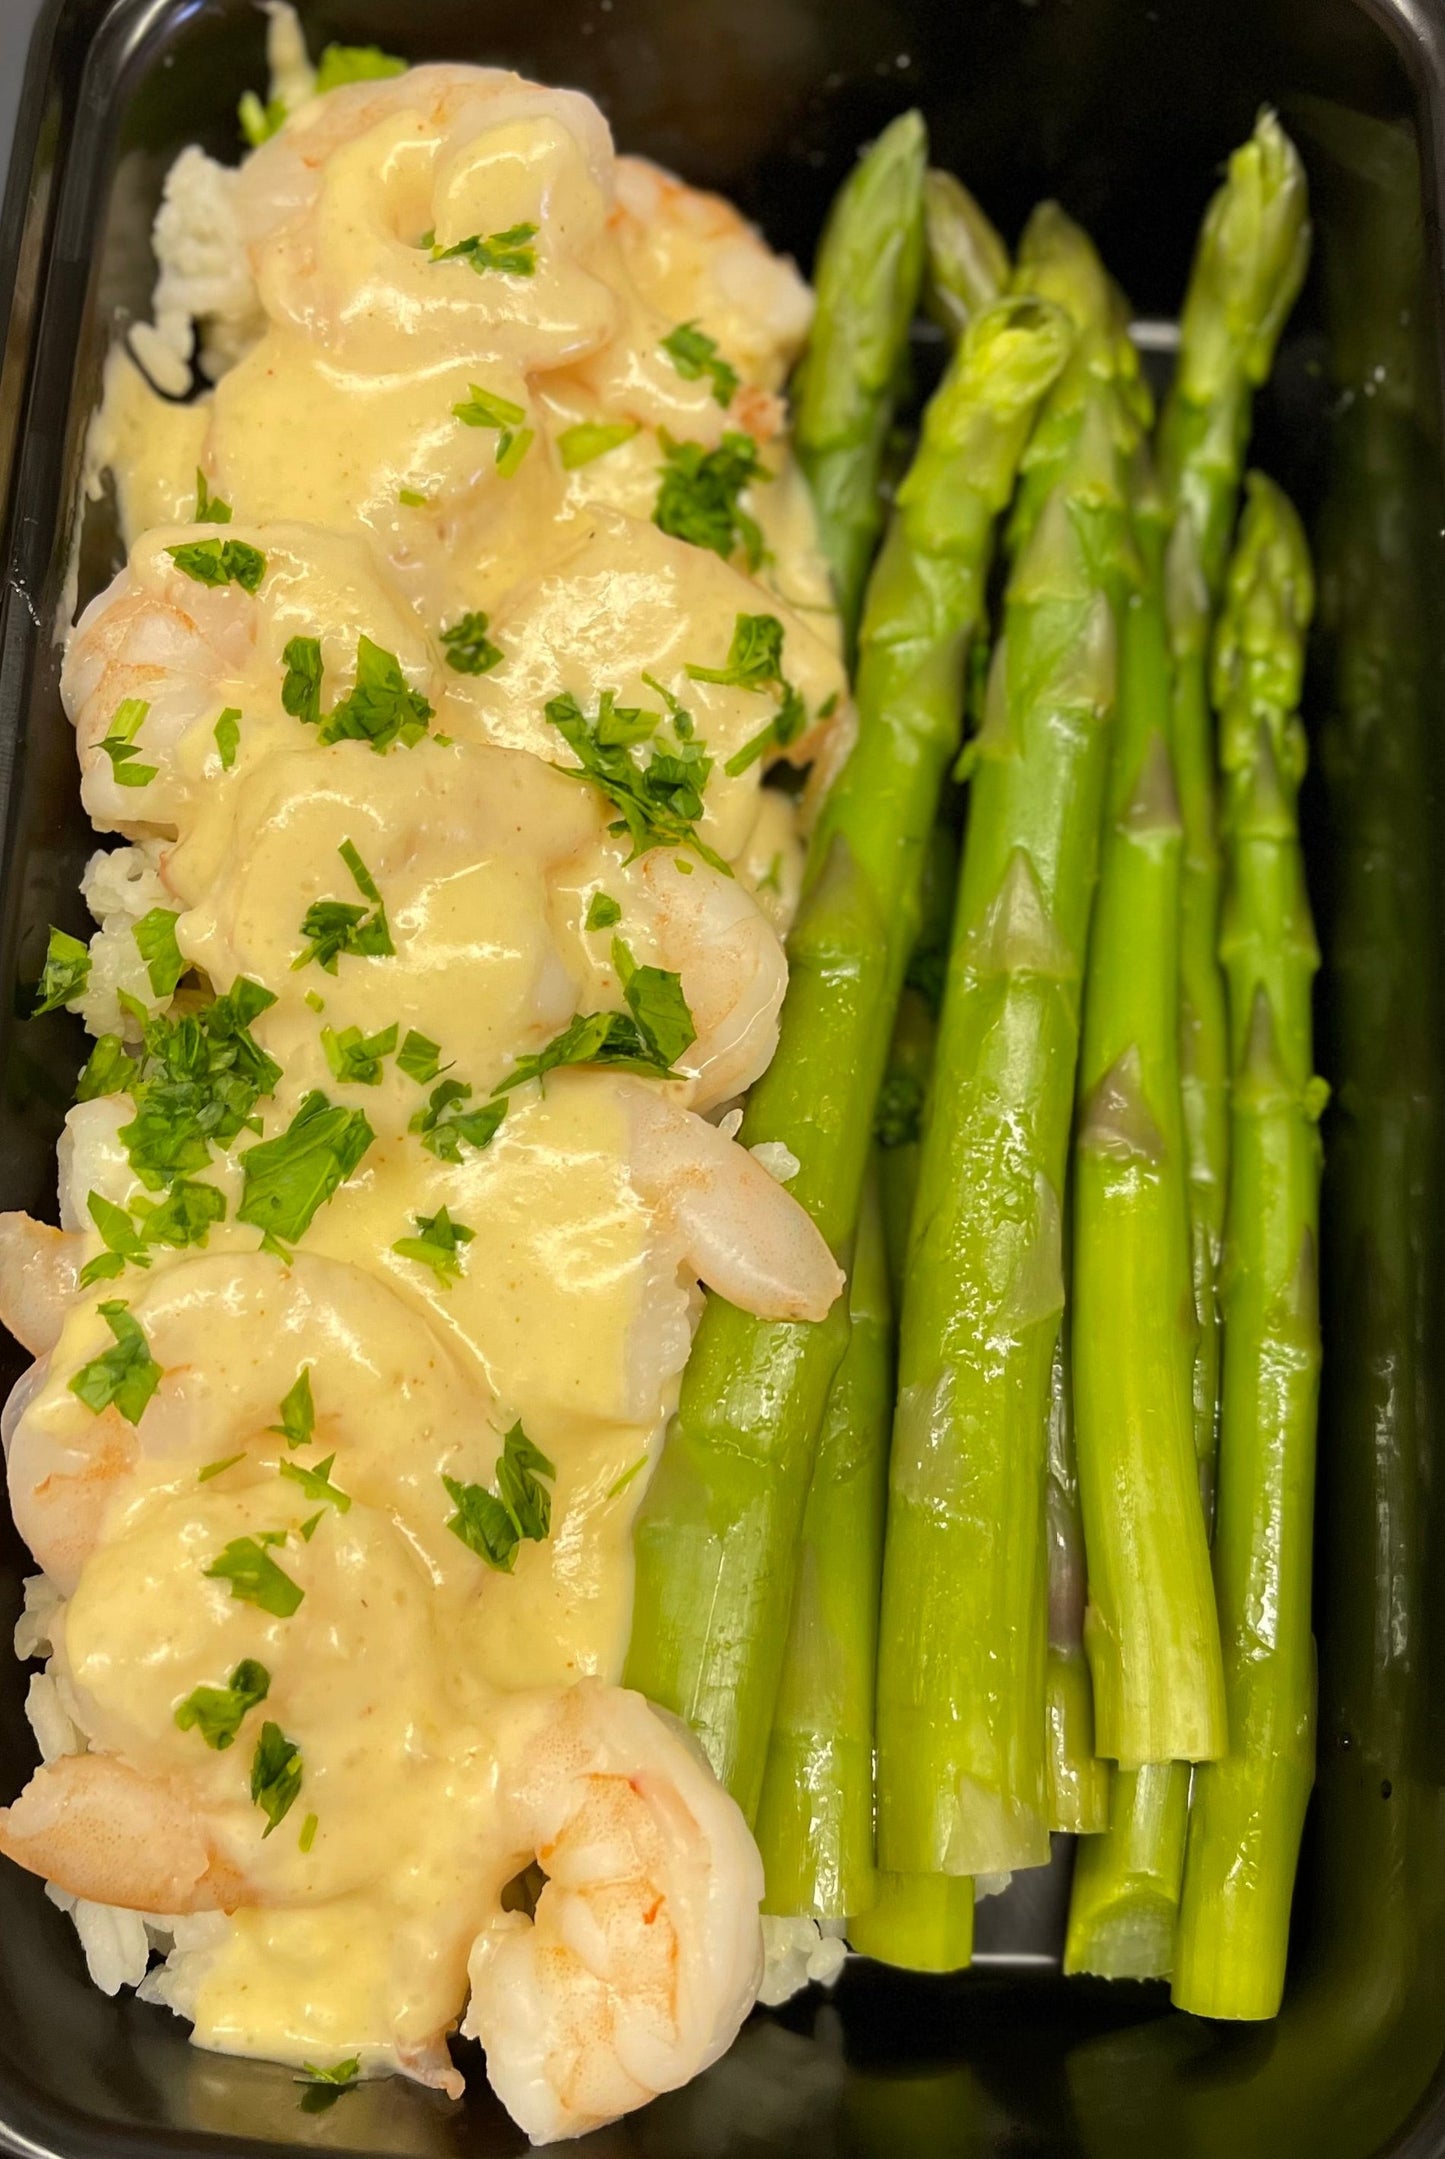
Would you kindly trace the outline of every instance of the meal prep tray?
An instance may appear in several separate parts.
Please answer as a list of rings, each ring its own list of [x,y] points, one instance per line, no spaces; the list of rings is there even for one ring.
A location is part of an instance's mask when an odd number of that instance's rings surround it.
[[[592,2140],[588,2149],[681,2159],[783,2154],[989,2159],[1358,2159],[1445,2154],[1445,1279],[1445,995],[1441,760],[1445,730],[1445,503],[1439,418],[1440,168],[1445,148],[1445,6],[1409,0],[537,0],[333,0],[300,8],[312,44],[373,41],[410,57],[494,60],[599,97],[620,141],[728,194],[807,265],[826,204],[859,145],[910,102],[925,110],[937,159],[966,177],[1010,236],[1036,197],[1053,192],[1087,225],[1137,305],[1142,340],[1163,368],[1197,219],[1221,159],[1271,99],[1309,162],[1317,228],[1316,263],[1260,415],[1254,452],[1306,506],[1319,553],[1323,602],[1307,708],[1315,767],[1305,796],[1312,883],[1322,926],[1321,1059],[1333,1086],[1325,1199],[1325,1366],[1317,1604],[1321,1691],[1319,1778],[1298,1894],[1290,1993],[1275,2026],[1211,2027],[1170,2012],[1163,1987],[1064,1983],[1057,1968],[1069,1854],[981,1909],[977,1968],[957,1981],[920,1981],[853,1961],[836,1991],[753,2019],[728,2057],[695,2085]],[[233,157],[237,94],[264,82],[263,19],[249,0],[49,0],[31,37],[29,0],[0,0],[0,79],[24,78],[0,239],[0,307],[10,304],[0,383],[0,806],[5,832],[0,920],[0,1205],[54,1213],[53,1148],[82,1048],[76,1021],[22,1022],[50,921],[81,931],[78,873],[91,845],[57,687],[61,612],[105,582],[119,558],[104,500],[79,524],[84,435],[109,337],[150,298],[149,228],[167,163],[191,139]],[[28,2154],[223,2154],[306,2149],[426,2158],[519,2149],[474,2060],[464,2107],[397,2082],[364,2086],[320,2107],[283,2068],[199,2053],[168,2013],[91,1989],[70,1926],[33,1879],[0,1862],[0,2148]],[[0,1798],[16,1793],[33,1764],[23,1668],[0,1656]],[[18,1613],[25,1556],[7,1524],[0,1549],[0,1624]]]

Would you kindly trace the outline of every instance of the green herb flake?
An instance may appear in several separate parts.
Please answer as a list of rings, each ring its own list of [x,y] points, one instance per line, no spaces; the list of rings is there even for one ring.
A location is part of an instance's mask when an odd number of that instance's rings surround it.
[[[462,1482],[444,1475],[442,1481],[456,1511],[447,1521],[447,1528],[491,1568],[511,1573],[520,1541],[544,1541],[550,1531],[551,1495],[540,1479],[555,1477],[555,1466],[535,1447],[518,1421],[506,1435],[495,1472],[498,1492],[494,1494],[479,1484]]]
[[[633,421],[609,422],[583,422],[575,424],[562,431],[557,438],[557,447],[564,469],[570,471],[581,468],[633,439],[640,430],[640,423]]]
[[[687,846],[723,874],[731,874],[728,864],[697,835],[696,824],[703,814],[703,791],[713,763],[701,743],[687,736],[673,749],[656,745],[645,766],[630,754],[630,746],[655,732],[661,715],[617,705],[616,692],[602,691],[596,717],[587,716],[573,694],[567,691],[547,702],[544,714],[571,748],[581,768],[572,775],[596,788],[621,814],[612,832],[627,832],[632,842],[630,860],[658,845]]]
[[[618,902],[605,892],[599,890],[592,893],[584,923],[585,931],[594,932],[611,928],[621,920],[622,910]]]
[[[383,1059],[395,1050],[399,1031],[394,1024],[369,1036],[363,1036],[359,1027],[354,1025],[338,1031],[326,1025],[320,1032],[323,1050],[332,1073],[341,1084],[379,1085],[383,1077]]]
[[[298,1849],[304,1855],[311,1851],[319,1825],[316,1813],[308,1813],[304,1820],[298,1841]],[[338,2065],[343,2068],[355,2069],[360,2063],[354,2062]]]
[[[407,507],[424,508],[429,506],[429,498],[424,492],[407,487],[401,487],[398,492],[398,502]]]
[[[222,769],[227,772],[234,768],[239,748],[241,712],[239,708],[227,707],[220,714],[214,728],[214,737]]]
[[[87,1363],[70,1379],[69,1388],[95,1415],[113,1404],[123,1419],[133,1426],[138,1424],[162,1377],[162,1369],[151,1355],[146,1336],[123,1300],[104,1301],[97,1307],[115,1339],[112,1347]]]
[[[506,430],[520,425],[526,418],[524,407],[472,383],[469,387],[469,399],[453,406],[453,416],[469,426]]]
[[[462,1247],[474,1240],[474,1230],[451,1218],[444,1205],[435,1216],[415,1215],[418,1234],[395,1241],[391,1249],[401,1257],[410,1259],[431,1269],[443,1287],[460,1278],[462,1271]]]
[[[317,675],[317,706],[320,740],[328,744],[342,739],[367,741],[378,755],[397,741],[410,748],[425,735],[434,709],[421,693],[412,689],[402,672],[398,658],[363,634],[358,639],[354,687],[324,718],[319,717],[319,660]]]
[[[302,1785],[303,1771],[299,1747],[284,1735],[279,1725],[268,1720],[264,1725],[253,1758],[250,1782],[250,1797],[268,1818],[263,1840],[277,1828],[298,1797]]]
[[[379,890],[352,842],[347,838],[337,848],[364,900],[372,902],[372,913],[363,906],[329,899],[313,902],[302,919],[300,934],[308,941],[300,955],[292,962],[293,972],[315,960],[325,972],[335,975],[340,956],[370,957],[393,956],[395,952]]]
[[[623,940],[613,937],[612,958],[623,987],[624,998],[645,1044],[665,1068],[672,1067],[696,1038],[695,1024],[682,990],[680,974],[648,965],[638,965]]]
[[[88,1288],[97,1281],[116,1278],[129,1262],[144,1270],[152,1264],[141,1234],[136,1228],[128,1211],[92,1189],[87,1198],[88,1210],[106,1249],[86,1264],[80,1271],[79,1287]]]
[[[321,718],[320,702],[323,674],[323,664],[319,639],[297,636],[289,640],[283,650],[285,669],[282,688],[282,709],[305,724],[318,725]]]
[[[443,1080],[433,1089],[425,1106],[413,1114],[407,1129],[421,1136],[423,1146],[440,1160],[459,1164],[462,1145],[481,1150],[490,1144],[505,1117],[505,1103],[494,1098],[469,1111],[461,1106],[473,1096],[470,1084],[455,1080]]]
[[[408,1030],[397,1056],[397,1065],[400,1070],[419,1084],[429,1084],[437,1078],[441,1070],[439,1045],[416,1029]]]
[[[285,1131],[246,1150],[241,1157],[243,1192],[235,1219],[254,1225],[269,1235],[293,1243],[301,1238],[315,1213],[353,1172],[376,1136],[363,1111],[332,1105],[318,1089],[308,1093]]]
[[[355,46],[331,43],[324,48],[318,63],[314,93],[323,95],[334,89],[354,82],[386,79],[405,73],[409,65],[406,61],[383,51],[374,45]]]
[[[535,248],[531,245],[540,230],[535,223],[521,223],[485,237],[474,234],[446,248],[431,244],[430,257],[433,262],[462,259],[479,275],[491,272],[528,277],[534,276],[537,266]]]
[[[244,1451],[225,1457],[216,1459],[203,1466],[197,1473],[197,1483],[204,1483],[212,1480],[245,1458]]]
[[[659,431],[664,453],[664,469],[652,518],[663,532],[718,553],[725,561],[741,546],[749,571],[756,571],[763,558],[762,532],[756,521],[739,507],[740,494],[752,481],[773,477],[761,463],[756,444],[749,434],[729,431],[716,449],[708,450],[695,441],[676,441],[664,431]]]
[[[82,1102],[129,1089],[139,1067],[127,1051],[121,1037],[115,1034],[103,1034],[98,1039],[77,1080],[75,1101]]]
[[[286,107],[280,98],[273,98],[264,104],[256,93],[248,90],[240,98],[237,110],[239,123],[246,141],[251,148],[256,148],[276,134],[287,119]]]
[[[160,1203],[137,1201],[137,1207],[142,1215],[141,1232],[147,1244],[163,1244],[173,1248],[206,1247],[210,1228],[226,1218],[226,1201],[223,1193],[214,1185],[181,1177],[174,1182]]]
[[[324,1507],[319,1509],[299,1525],[299,1534],[305,1543],[309,1543],[312,1539],[324,1516],[325,1511]]]
[[[279,1406],[280,1423],[266,1428],[285,1438],[289,1447],[296,1448],[310,1443],[314,1435],[315,1415],[311,1388],[310,1367],[303,1364],[296,1379]]]
[[[783,628],[779,619],[769,614],[755,615],[740,613],[736,615],[726,663],[721,667],[711,668],[689,664],[685,670],[690,679],[757,691],[782,681]]]
[[[358,2080],[360,2069],[360,2057],[352,2057],[330,2066],[321,2066],[307,2062],[303,2063],[304,2080],[314,2084],[342,2087],[349,2086]]]
[[[256,1660],[247,1659],[238,1664],[224,1686],[199,1685],[175,1709],[174,1722],[181,1731],[198,1730],[207,1745],[218,1752],[227,1750],[233,1744],[246,1714],[269,1695],[270,1672]]]
[[[132,934],[147,971],[153,994],[160,999],[170,999],[190,964],[180,953],[176,938],[177,911],[156,907],[134,923]]]
[[[512,434],[504,433],[499,439],[495,461],[498,472],[505,478],[511,478],[518,469],[535,437],[535,431],[531,428],[523,428]]]
[[[649,1458],[644,1452],[628,1468],[624,1470],[608,1489],[605,1498],[610,1499],[618,1497],[626,1490],[646,1466]]]
[[[196,466],[196,502],[195,523],[229,524],[232,518],[232,508],[226,501],[211,494],[204,472],[201,467]]]
[[[279,1474],[298,1485],[307,1499],[333,1506],[341,1513],[349,1512],[352,1498],[329,1481],[329,1474],[335,1459],[335,1452],[313,1468],[298,1462],[282,1460],[278,1465]]]
[[[132,762],[142,755],[135,739],[150,710],[149,701],[128,697],[115,710],[107,733],[99,747],[110,759],[116,784],[129,788],[141,788],[157,777],[158,766]]]
[[[50,930],[46,956],[31,1015],[37,1017],[78,1000],[85,993],[91,969],[91,955],[85,943],[52,926]]]
[[[236,539],[211,538],[170,547],[164,550],[186,576],[204,585],[218,587],[234,582],[252,596],[256,593],[265,574],[266,559],[263,553],[247,543]]]
[[[665,338],[660,341],[660,349],[667,354],[681,378],[691,381],[710,378],[714,400],[725,409],[730,405],[739,385],[738,372],[719,354],[716,341],[701,331],[695,319],[680,324]]]
[[[446,664],[458,672],[469,675],[481,675],[496,666],[504,656],[501,649],[486,636],[489,619],[485,612],[468,612],[451,625],[442,629],[440,636],[445,652]]]
[[[263,1541],[246,1535],[229,1542],[219,1556],[203,1570],[205,1577],[229,1582],[233,1600],[249,1603],[278,1618],[291,1617],[304,1599],[304,1592],[272,1558]],[[278,1533],[265,1533],[265,1541],[271,1541]]]

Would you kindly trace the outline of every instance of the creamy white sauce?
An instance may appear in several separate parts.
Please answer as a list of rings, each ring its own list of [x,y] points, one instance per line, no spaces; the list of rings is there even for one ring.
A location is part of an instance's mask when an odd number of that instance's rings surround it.
[[[624,1081],[568,1070],[515,1091],[494,1141],[443,1160],[410,1129],[431,1091],[383,1054],[378,1085],[337,1080],[322,1029],[424,1034],[476,1105],[578,1013],[625,1008],[612,931],[585,927],[597,894],[616,901],[633,960],[678,972],[700,1031],[669,1092],[706,1109],[733,1097],[769,1055],[802,856],[793,798],[761,784],[767,758],[724,770],[778,710],[773,691],[695,681],[687,666],[723,667],[739,615],[774,613],[810,723],[787,754],[804,764],[845,721],[836,625],[776,395],[808,322],[808,294],[728,208],[612,151],[586,101],[483,73],[436,69],[312,101],[248,165],[225,207],[247,239],[262,329],[213,390],[186,407],[156,398],[128,356],[113,355],[96,449],[114,472],[132,559],[121,602],[75,638],[66,678],[96,823],[158,842],[181,954],[222,991],[244,974],[275,996],[253,1030],[284,1076],[256,1113],[274,1137],[313,1089],[366,1115],[376,1135],[353,1175],[315,1214],[289,1265],[236,1220],[240,1147],[197,1172],[228,1204],[203,1253],[164,1249],[76,1301],[23,1427],[23,1445],[56,1469],[21,1524],[68,1595],[54,1638],[91,1744],[185,1790],[260,1906],[186,1923],[156,1992],[193,2017],[202,2044],[281,2058],[436,2070],[441,2036],[464,2008],[468,1949],[517,1860],[497,1831],[497,1792],[534,1690],[621,1672],[631,1605],[630,1525],[672,1408],[699,1296],[680,1230],[640,1192]],[[737,873],[667,849],[634,859],[543,708],[562,692],[658,709],[661,683],[714,757],[698,837]],[[764,470],[741,497],[767,551],[755,574],[653,524],[666,432],[708,446],[753,429]],[[433,716],[416,745],[322,744],[281,701],[289,642],[319,639],[326,711],[352,689],[362,635],[388,651]],[[490,1488],[506,1431],[518,1421],[550,1463],[551,1529],[496,1572],[454,1535],[445,1477]],[[88,1410],[68,1382],[112,1341],[97,1305],[124,1296],[164,1376],[138,1427]],[[89,1191],[131,1208],[147,1198],[116,1135],[125,1100],[73,1112],[64,1218],[85,1225]],[[393,952],[304,965],[303,915],[316,901],[359,900],[341,846],[353,845],[382,896]],[[271,1691],[224,1751],[175,1725],[176,1706],[250,1658],[266,1665]],[[236,1539],[262,1537],[303,1598],[286,1617],[239,1600],[205,1568]],[[268,1838],[248,1784],[261,1719],[278,1721],[305,1764],[297,1802]],[[265,554],[259,591],[187,580],[167,550],[215,537]],[[660,340],[696,320],[738,376],[730,406],[676,369]],[[431,249],[532,224],[535,274],[503,278]],[[440,1208],[473,1233],[450,1280],[393,1249]],[[96,747],[125,696],[150,705],[135,743],[156,778],[128,788]],[[503,658],[476,676],[446,666],[441,630],[481,609]],[[509,468],[498,428],[457,418],[476,386],[517,408],[532,437]],[[272,1429],[300,1369],[310,1368],[317,1429],[299,1448]],[[636,423],[626,442],[569,471],[564,437],[582,422]],[[192,528],[197,465],[233,521]],[[327,1459],[346,1509],[283,1474]],[[233,760],[216,736],[222,712],[238,714]]]

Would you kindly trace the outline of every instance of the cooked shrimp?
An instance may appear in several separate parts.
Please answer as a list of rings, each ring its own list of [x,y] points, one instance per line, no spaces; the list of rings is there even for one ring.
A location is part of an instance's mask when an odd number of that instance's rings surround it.
[[[532,1917],[499,1911],[478,1935],[470,1957],[471,2000],[463,2028],[485,2047],[488,2081],[535,2144],[580,2135],[690,2080],[727,2049],[755,1999],[762,1969],[760,1860],[741,1813],[687,1740],[635,1693],[585,1680],[565,1693],[525,1750],[503,1789],[499,1835],[511,1840],[510,1862],[518,1870],[534,1859],[547,1877]]]
[[[633,1181],[677,1240],[682,1265],[731,1303],[767,1318],[817,1321],[827,1315],[845,1279],[809,1214],[747,1151],[704,1120],[678,1108],[645,1084],[634,1082],[627,1085],[626,1098],[633,1134]]]
[[[34,1355],[52,1350],[59,1337],[66,1307],[74,1294],[85,1241],[77,1235],[37,1221],[22,1212],[0,1213],[0,1322]]]
[[[78,1898],[152,1913],[181,1914],[215,1910],[228,1912],[256,1897],[238,1865],[217,1844],[214,1828],[195,1809],[178,1781],[145,1776],[111,1755],[88,1753],[61,1756],[39,1769],[13,1804],[0,1810],[0,1853]]]
[[[225,774],[213,731],[224,708],[239,712],[239,771],[264,744],[279,738],[303,745],[316,739],[281,707],[286,647],[295,636],[315,637],[321,646],[324,700],[329,707],[352,687],[361,634],[395,656],[410,685],[435,702],[437,661],[428,635],[399,594],[379,576],[364,541],[308,526],[281,524],[264,527],[230,526],[225,536],[260,553],[265,569],[255,594],[233,580],[215,587],[183,572],[170,550],[218,535],[191,527],[160,527],[136,543],[127,566],[83,612],[68,641],[60,689],[76,731],[85,807],[100,829],[143,833],[148,826],[181,830]],[[128,736],[134,752],[118,766],[102,747],[125,700],[136,700],[147,708]],[[120,783],[119,771],[155,771],[147,784]]]

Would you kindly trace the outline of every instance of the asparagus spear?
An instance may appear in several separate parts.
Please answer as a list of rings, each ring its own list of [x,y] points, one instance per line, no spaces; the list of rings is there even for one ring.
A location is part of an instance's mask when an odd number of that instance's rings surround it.
[[[1196,1439],[1207,1508],[1212,1516],[1212,1477],[1217,1425],[1219,1354],[1218,1284],[1228,1162],[1227,1060],[1223,990],[1216,951],[1220,886],[1212,744],[1206,684],[1209,621],[1221,593],[1255,391],[1268,375],[1279,336],[1302,280],[1309,250],[1306,180],[1297,153],[1272,112],[1264,110],[1249,141],[1236,150],[1203,222],[1182,314],[1179,363],[1160,423],[1159,454],[1162,483],[1174,522],[1168,577],[1170,624],[1176,668],[1173,750],[1184,841],[1180,929],[1181,1065],[1191,1202],[1192,1259],[1199,1338],[1195,1378]]]
[[[1007,288],[1010,274],[1009,256],[1003,241],[973,196],[952,173],[930,168],[925,177],[923,190],[926,249],[924,296],[928,311],[951,336],[960,336],[970,320]]]
[[[855,635],[866,580],[885,514],[878,479],[924,263],[923,184],[928,139],[921,115],[912,110],[895,119],[865,152],[835,199],[815,262],[816,316],[795,392],[795,448],[811,487],[821,547],[828,562],[849,647]]]
[[[1170,673],[1160,580],[1162,531],[1146,495],[1134,521],[1146,572],[1124,622],[1118,711],[1110,762],[1109,801],[1085,990],[1073,1215],[1073,1391],[1077,1456],[1088,1565],[1085,1642],[1093,1679],[1097,1744],[1122,1766],[1212,1758],[1224,1749],[1223,1670],[1195,1453],[1192,1402],[1194,1336],[1178,1052],[1178,910],[1181,832],[1169,750]]]
[[[1296,513],[1275,485],[1253,473],[1215,649],[1215,699],[1220,712],[1227,884],[1220,949],[1228,984],[1232,1149],[1227,1228],[1224,1370],[1215,1561],[1229,1704],[1230,1754],[1198,1770],[1189,1827],[1172,1997],[1180,2007],[1210,2017],[1267,2018],[1277,2013],[1282,1993],[1294,1872],[1314,1761],[1315,1667],[1310,1612],[1313,1475],[1320,1353],[1317,1295],[1320,1082],[1312,1074],[1311,985],[1319,960],[1304,882],[1295,802],[1307,752],[1297,710],[1312,589],[1307,547]]]
[[[1181,1763],[1165,1762],[1112,1773],[1110,1794],[1111,1816],[1107,1834],[1085,1840],[1077,1851],[1071,1890],[1063,1969],[1066,1974],[1091,1973],[1112,1979],[1166,1977],[1171,1968],[1189,1800],[1189,1770]]]
[[[888,1444],[893,1398],[892,1323],[876,1167],[865,1183],[849,1289],[849,1337],[823,1420],[803,1523],[791,1620],[755,1831],[767,1878],[764,1908],[773,1913],[837,1919],[865,1910],[874,1898],[873,1775],[873,1695]]]
[[[965,1876],[878,1873],[875,1900],[867,1911],[848,1920],[848,1939],[851,1947],[864,1956],[899,1968],[923,1972],[944,1973],[967,1968],[972,1956],[974,1904],[973,1881]]]
[[[1071,340],[1067,318],[1046,303],[1026,296],[1005,300],[970,326],[924,416],[921,439],[869,589],[856,687],[860,735],[821,812],[810,842],[803,904],[789,942],[790,975],[777,1054],[747,1106],[743,1141],[784,1140],[802,1165],[791,1186],[840,1256],[851,1246],[876,1097],[905,962],[917,928],[921,866],[944,772],[957,749],[964,651],[980,612],[995,519],[1008,498],[1034,411],[1062,367]],[[637,1577],[627,1681],[695,1726],[716,1770],[751,1818],[757,1804],[792,1596],[794,1557],[820,1421],[848,1327],[842,1300],[822,1326],[759,1321],[712,1296],[699,1325],[669,1440],[635,1527]]]
[[[1084,1544],[1074,1443],[1067,1321],[1055,1346],[1050,1388],[1045,1521],[1048,1562],[1048,1627],[1046,1680],[1046,1769],[1049,1830],[1094,1837],[1106,1830],[1109,1820],[1109,1770],[1095,1752],[1093,1689],[1083,1645],[1086,1581]]]
[[[984,725],[972,748],[972,799],[911,1236],[900,1345],[900,1392],[891,1460],[878,1690],[879,1864],[899,1873],[995,1874],[1048,1860],[1044,1762],[1045,1589],[1042,1502],[1049,1378],[1062,1298],[1060,1217],[1078,1031],[1079,982],[1096,861],[1098,816],[1114,687],[1115,614],[1132,573],[1119,436],[1124,427],[1115,380],[1133,361],[1106,281],[1087,238],[1049,206],[1026,232],[1016,283],[1062,301],[1082,334],[1041,424],[1054,446],[1055,475],[1012,570]]]

